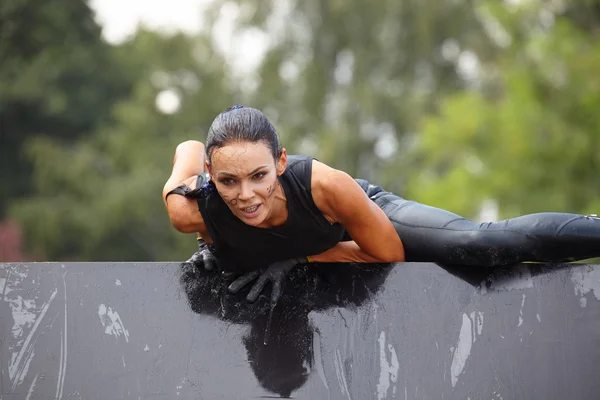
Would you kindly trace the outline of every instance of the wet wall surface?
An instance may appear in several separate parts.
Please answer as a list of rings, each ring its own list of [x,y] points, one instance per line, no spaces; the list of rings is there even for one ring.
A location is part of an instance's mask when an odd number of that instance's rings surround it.
[[[270,319],[266,297],[251,305],[245,302],[244,293],[234,296],[227,294],[220,276],[177,264],[153,263],[35,263],[27,264],[0,264],[0,399],[246,399],[288,396],[299,399],[597,399],[600,392],[600,265],[523,265],[501,269],[453,268],[414,263],[392,265],[317,264],[294,270]]]

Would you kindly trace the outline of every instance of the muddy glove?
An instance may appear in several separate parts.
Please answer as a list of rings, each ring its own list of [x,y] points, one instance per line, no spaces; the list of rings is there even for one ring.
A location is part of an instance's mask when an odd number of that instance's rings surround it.
[[[241,276],[231,283],[228,288],[231,293],[237,293],[243,287],[254,280],[257,279],[246,298],[250,302],[254,302],[262,291],[269,280],[272,284],[271,303],[273,305],[280,299],[283,282],[289,273],[294,267],[308,263],[307,258],[296,258],[283,261],[275,262],[265,269],[253,271],[245,274]]]
[[[192,255],[192,257],[186,262],[194,264],[198,268],[203,269],[209,271],[214,271],[220,269],[216,258],[213,253],[213,249],[211,245],[208,245],[202,238],[197,238],[198,242],[199,250]]]

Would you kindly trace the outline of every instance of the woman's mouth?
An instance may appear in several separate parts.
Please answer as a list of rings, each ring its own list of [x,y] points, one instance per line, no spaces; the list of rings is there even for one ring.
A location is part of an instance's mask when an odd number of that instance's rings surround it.
[[[256,205],[245,208],[240,209],[243,216],[248,219],[254,218],[259,215],[258,214],[260,210],[261,204]]]

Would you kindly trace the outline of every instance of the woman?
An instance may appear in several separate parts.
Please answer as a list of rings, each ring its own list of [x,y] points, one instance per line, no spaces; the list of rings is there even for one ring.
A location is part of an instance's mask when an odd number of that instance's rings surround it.
[[[205,146],[197,141],[188,141],[179,145],[176,151],[172,173],[163,190],[163,198],[173,227],[184,233],[198,233],[200,248],[190,261],[211,268],[217,263],[224,272],[247,272],[229,286],[233,293],[258,277],[257,282],[248,295],[249,301],[254,301],[268,280],[273,283],[272,300],[279,298],[283,277],[295,266],[307,262],[389,262],[416,261],[466,265],[501,266],[525,261],[542,262],[559,262],[579,260],[600,256],[600,219],[593,215],[557,213],[537,213],[494,223],[477,224],[450,212],[406,200],[308,157],[288,155],[280,145],[274,128],[265,115],[256,109],[234,106],[217,116],[210,128]]]

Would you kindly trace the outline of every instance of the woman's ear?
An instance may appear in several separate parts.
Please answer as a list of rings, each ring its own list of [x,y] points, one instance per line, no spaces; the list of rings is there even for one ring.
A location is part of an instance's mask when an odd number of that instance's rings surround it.
[[[211,179],[212,180],[214,181],[212,171],[211,166],[208,161],[205,161],[205,171],[207,171],[208,172]]]
[[[287,153],[285,148],[282,148],[280,155],[277,162],[277,176],[282,175],[285,171],[287,167]]]

